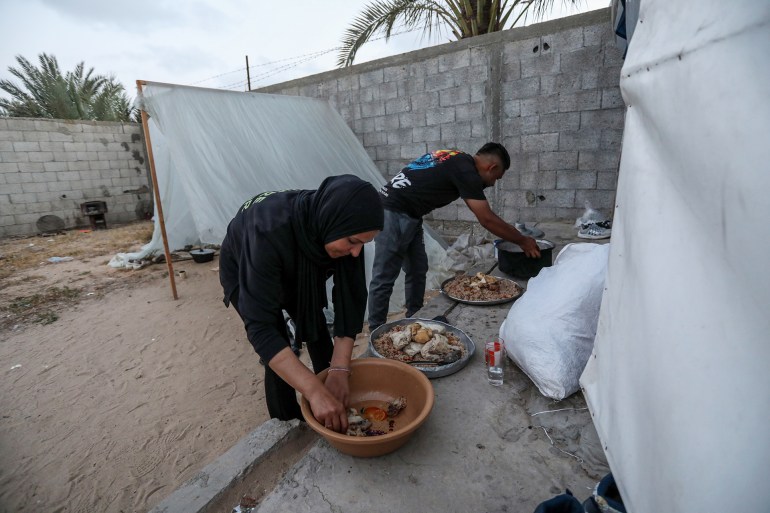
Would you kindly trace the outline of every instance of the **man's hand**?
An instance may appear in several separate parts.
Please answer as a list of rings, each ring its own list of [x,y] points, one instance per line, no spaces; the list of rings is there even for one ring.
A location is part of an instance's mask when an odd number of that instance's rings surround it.
[[[540,252],[536,240],[530,237],[525,237],[523,241],[517,242],[517,244],[523,251],[527,257],[532,258],[540,258]]]

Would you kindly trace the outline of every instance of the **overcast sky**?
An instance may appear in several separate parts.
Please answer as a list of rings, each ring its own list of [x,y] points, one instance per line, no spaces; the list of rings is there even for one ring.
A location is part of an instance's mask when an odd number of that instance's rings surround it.
[[[239,90],[245,90],[245,55],[249,56],[252,88],[263,86],[334,69],[339,45],[345,30],[367,2],[363,0],[307,0],[275,2],[263,0],[134,0],[130,1],[100,0],[0,0],[0,78],[18,81],[8,71],[9,66],[18,67],[15,56],[21,55],[37,65],[38,55],[44,52],[56,56],[63,72],[70,71],[82,60],[98,74],[113,75],[124,85],[130,96],[135,96],[136,79]],[[394,36],[388,43],[377,41],[363,46],[355,60],[359,63],[446,42],[450,38],[424,39],[418,32]],[[580,12],[607,6],[610,0],[584,0]],[[577,13],[574,9],[566,9],[557,5],[553,17]]]

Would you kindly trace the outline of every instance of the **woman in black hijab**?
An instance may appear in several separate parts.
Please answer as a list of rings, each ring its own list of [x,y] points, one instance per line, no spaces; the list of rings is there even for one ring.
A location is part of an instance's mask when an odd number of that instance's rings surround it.
[[[223,287],[225,305],[232,304],[243,320],[249,341],[265,363],[265,391],[268,410],[272,418],[287,420],[302,417],[295,390],[307,398],[316,419],[331,429],[342,431],[347,429],[348,376],[354,338],[362,331],[367,295],[363,251],[363,245],[373,239],[383,226],[383,209],[379,194],[372,185],[352,175],[342,175],[326,178],[317,190],[299,190],[263,193],[245,202],[229,225],[220,253],[220,281]],[[290,347],[282,310],[289,314],[297,326],[296,339],[306,343],[315,373],[330,367],[325,385],[299,360]],[[323,310],[327,306],[326,279],[333,276],[334,283],[332,296],[335,315],[333,344],[330,338]]]

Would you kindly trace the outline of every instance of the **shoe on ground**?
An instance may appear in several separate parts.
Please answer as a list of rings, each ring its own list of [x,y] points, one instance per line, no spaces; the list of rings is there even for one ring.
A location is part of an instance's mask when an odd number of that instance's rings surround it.
[[[602,239],[606,239],[611,237],[611,229],[606,228],[599,225],[595,223],[590,223],[586,224],[583,224],[577,234],[578,238],[596,240]]]

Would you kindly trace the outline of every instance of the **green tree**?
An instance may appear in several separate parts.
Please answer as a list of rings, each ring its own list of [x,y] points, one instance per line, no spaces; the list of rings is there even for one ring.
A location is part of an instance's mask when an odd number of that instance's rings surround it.
[[[83,62],[77,64],[74,70],[63,74],[55,56],[43,53],[39,55],[39,66],[34,65],[23,56],[15,56],[19,68],[9,67],[8,71],[21,81],[21,85],[5,79],[0,80],[0,88],[10,95],[10,98],[0,98],[0,115],[12,117],[30,117],[60,119],[75,119],[113,121],[136,121],[137,115],[122,85],[113,77],[95,75],[93,67],[86,70]]]
[[[532,15],[534,19],[540,19],[552,9],[554,0],[446,0],[439,1],[429,0],[374,0],[363,9],[345,33],[338,57],[338,66],[343,67],[352,65],[358,50],[377,33],[384,33],[386,41],[389,39],[397,22],[401,20],[403,29],[410,30],[422,27],[423,33],[429,37],[436,31],[440,33],[444,29],[448,28],[457,40],[502,30],[509,26],[514,26],[528,15]],[[579,5],[582,0],[561,0],[565,4]]]

